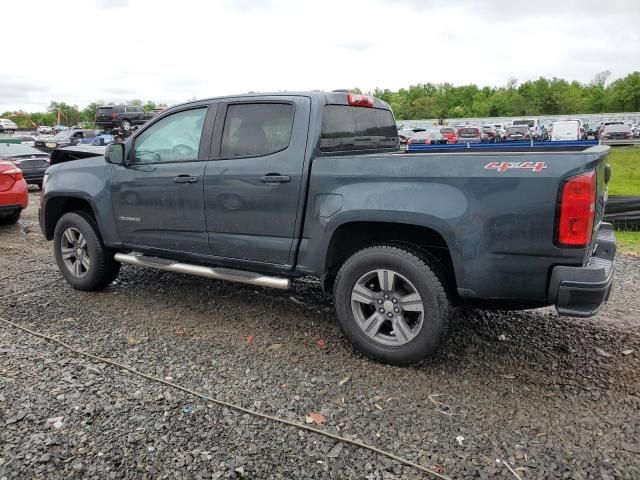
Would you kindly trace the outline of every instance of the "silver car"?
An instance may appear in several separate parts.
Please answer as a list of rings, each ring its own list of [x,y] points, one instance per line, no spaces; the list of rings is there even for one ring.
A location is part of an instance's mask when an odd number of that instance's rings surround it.
[[[8,119],[2,118],[0,118],[0,133],[4,133],[13,134],[17,129],[18,128],[16,124],[12,121]]]

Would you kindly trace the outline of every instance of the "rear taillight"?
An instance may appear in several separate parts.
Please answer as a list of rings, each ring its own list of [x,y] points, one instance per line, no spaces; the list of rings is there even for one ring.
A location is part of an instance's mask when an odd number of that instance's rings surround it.
[[[116,114],[114,111],[111,115],[111,119],[114,120],[116,120]]]
[[[562,246],[585,246],[590,244],[595,213],[596,193],[596,171],[590,171],[570,178],[563,184],[562,189],[559,212],[559,220],[557,232],[557,242]]]
[[[0,191],[6,191],[12,188],[16,182],[23,179],[23,175],[21,170],[17,168],[6,170],[0,173]]]
[[[348,102],[350,106],[373,107],[374,103],[373,97],[357,94],[353,94],[349,93],[348,96]]]

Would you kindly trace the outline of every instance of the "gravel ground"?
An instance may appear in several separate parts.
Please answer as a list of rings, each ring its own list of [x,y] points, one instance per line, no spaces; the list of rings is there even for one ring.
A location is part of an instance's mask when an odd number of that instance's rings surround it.
[[[418,368],[395,368],[372,362],[355,353],[339,331],[330,300],[309,282],[299,282],[287,293],[126,266],[117,282],[101,293],[76,292],[58,278],[49,243],[43,240],[37,225],[37,193],[32,191],[29,208],[16,226],[0,227],[0,276],[23,273],[0,282],[0,316],[61,340],[87,352],[127,364],[139,370],[247,408],[302,423],[310,412],[322,413],[328,419],[321,429],[376,446],[456,478],[516,478],[499,459],[506,461],[522,479],[640,479],[640,257],[619,256],[614,291],[606,308],[595,318],[583,320],[560,318],[550,309],[522,312],[465,311],[448,346],[431,361]],[[325,478],[410,479],[428,476],[374,453],[314,434],[235,412],[124,371],[87,359],[0,322],[0,478]]]

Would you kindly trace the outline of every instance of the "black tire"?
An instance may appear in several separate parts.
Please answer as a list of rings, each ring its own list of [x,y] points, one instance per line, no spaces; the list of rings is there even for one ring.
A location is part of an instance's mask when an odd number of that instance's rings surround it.
[[[360,352],[372,359],[386,363],[401,366],[415,364],[433,356],[446,341],[452,318],[456,311],[440,279],[436,273],[437,264],[426,255],[407,247],[390,244],[384,244],[363,249],[352,256],[343,264],[339,271],[334,284],[334,295],[337,317],[341,327],[347,337]],[[413,339],[401,345],[390,345],[381,343],[372,338],[360,327],[352,306],[352,292],[359,279],[371,272],[380,269],[388,269],[403,277],[410,282],[420,296],[423,306],[423,314],[421,326]],[[390,334],[396,336],[395,330]],[[373,310],[378,310],[378,304]]]
[[[7,216],[1,216],[0,219],[0,225],[11,225],[17,223],[19,219],[21,214],[21,210],[19,210]]]
[[[120,124],[120,128],[121,128],[126,132],[130,131],[132,127],[131,121],[127,119],[123,119]]]
[[[65,279],[70,285],[79,290],[92,291],[103,289],[117,278],[120,268],[120,263],[115,261],[113,257],[113,252],[105,247],[98,228],[92,217],[84,212],[71,212],[63,215],[57,223],[54,232],[54,251],[59,270]],[[91,262],[89,267],[81,278],[77,276],[67,267],[62,257],[62,237],[65,231],[71,227],[81,233],[86,241],[86,248]]]

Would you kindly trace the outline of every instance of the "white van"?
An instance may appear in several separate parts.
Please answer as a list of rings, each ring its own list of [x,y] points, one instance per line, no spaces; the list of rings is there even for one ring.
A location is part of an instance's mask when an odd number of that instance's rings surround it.
[[[581,122],[578,120],[568,120],[566,121],[557,121],[552,124],[552,128],[551,141],[574,141],[582,139],[581,128]]]

